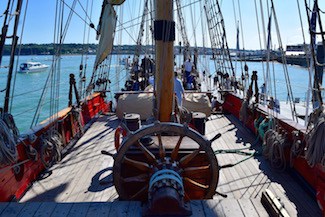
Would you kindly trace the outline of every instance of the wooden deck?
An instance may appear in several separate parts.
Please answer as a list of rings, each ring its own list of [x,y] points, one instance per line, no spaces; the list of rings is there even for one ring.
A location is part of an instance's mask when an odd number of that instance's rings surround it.
[[[60,163],[56,164],[35,183],[18,203],[0,203],[0,216],[7,216],[137,216],[141,216],[141,204],[137,202],[126,202],[118,201],[118,196],[112,182],[112,171],[113,159],[100,153],[102,149],[114,153],[114,130],[119,123],[115,116],[101,116],[92,126],[63,159]],[[282,173],[272,169],[267,161],[261,156],[256,156],[234,167],[221,170],[217,191],[221,193],[227,194],[228,198],[224,199],[217,195],[212,200],[191,202],[193,216],[268,216],[260,201],[263,190],[270,189],[281,201],[291,216],[321,216],[317,203],[295,180],[288,171]],[[228,149],[250,147],[256,139],[237,119],[230,115],[212,115],[206,125],[206,138],[213,138],[217,133],[221,133],[222,137],[213,143],[213,149]],[[234,163],[246,157],[245,156],[230,154],[218,154],[217,157],[219,165]]]

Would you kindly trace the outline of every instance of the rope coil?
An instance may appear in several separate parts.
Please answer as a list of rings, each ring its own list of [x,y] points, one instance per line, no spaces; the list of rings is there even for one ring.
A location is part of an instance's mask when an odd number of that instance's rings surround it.
[[[239,116],[239,120],[243,122],[244,123],[246,123],[248,114],[249,104],[248,99],[245,99],[242,104],[240,109]]]
[[[49,168],[50,167],[57,162],[61,161],[61,148],[63,144],[61,136],[56,130],[50,130],[51,134],[52,135],[44,135],[42,139],[41,140],[41,149],[40,156],[41,160],[45,167],[45,168]]]
[[[286,135],[283,135],[279,133],[272,129],[270,129],[265,133],[263,143],[264,150],[263,148],[263,154],[265,158],[269,159],[273,168],[278,169],[281,171],[284,171],[286,167],[286,161],[284,153],[284,149],[287,145],[286,139]]]
[[[80,136],[84,134],[84,129],[82,125],[82,113],[81,115],[82,109],[77,107],[73,107],[72,110],[72,114],[74,119],[77,120],[78,127],[80,131]]]
[[[0,118],[0,166],[4,165],[5,166],[9,165],[9,164],[17,162],[18,154],[17,148],[16,147],[16,143],[13,134],[10,130],[8,126],[5,122],[5,121]]]
[[[319,116],[319,117],[314,123],[311,129],[308,133],[306,137],[306,151],[305,156],[309,165],[312,167],[319,163],[323,166],[325,166],[325,142],[323,141],[325,137],[325,114],[323,111]]]
[[[290,167],[293,167],[294,162],[294,158],[298,157],[302,153],[303,149],[302,142],[299,138],[299,132],[297,131],[293,131],[292,133],[294,140],[293,138],[293,143],[290,150]]]

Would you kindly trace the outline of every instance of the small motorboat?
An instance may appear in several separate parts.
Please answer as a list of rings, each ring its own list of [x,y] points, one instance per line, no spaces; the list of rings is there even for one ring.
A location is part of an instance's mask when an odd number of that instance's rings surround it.
[[[20,68],[19,72],[22,73],[28,73],[41,72],[46,70],[49,66],[50,65],[43,64],[39,62],[25,62],[27,63],[22,63],[19,68]]]

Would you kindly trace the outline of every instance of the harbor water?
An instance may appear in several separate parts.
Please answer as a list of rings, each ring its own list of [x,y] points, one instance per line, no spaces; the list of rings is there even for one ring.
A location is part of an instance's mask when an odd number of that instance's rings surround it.
[[[12,89],[14,84],[13,97],[9,99],[13,102],[10,111],[14,116],[16,125],[22,133],[30,128],[38,103],[51,67],[49,67],[46,71],[37,73],[30,73],[26,74],[20,73],[15,74],[15,82],[12,83]],[[79,73],[79,66],[81,62],[81,55],[74,56],[62,56],[61,63],[61,69],[59,87],[60,91],[59,104],[59,110],[67,107],[68,103],[69,81],[69,73],[75,74],[78,87]],[[305,102],[308,87],[309,73],[307,69],[297,66],[287,65],[288,69],[293,95],[293,97]],[[119,59],[126,57],[126,56],[113,55],[109,75],[111,82],[110,87],[111,93],[107,94],[109,100],[113,100],[113,93],[123,88],[125,81],[128,76],[128,72],[123,65],[119,65]],[[276,94],[276,98],[282,101],[286,101],[288,94],[285,76],[282,63],[270,63],[270,72],[272,79],[272,91]],[[4,101],[5,91],[7,80],[7,73],[8,69],[4,67],[9,63],[9,56],[3,58],[2,68],[0,68],[0,107],[3,107]],[[260,87],[264,81],[264,75],[266,71],[265,62],[262,66],[262,62],[247,62],[249,69],[249,77],[252,71],[258,71],[258,86]],[[40,62],[44,64],[51,65],[52,61],[52,56],[19,56],[19,64],[28,61]],[[205,57],[201,56],[198,64],[203,65],[207,65],[207,67],[199,67],[200,71],[206,70],[206,75],[214,76],[215,70],[213,72],[214,64],[209,55]],[[39,118],[39,122],[47,118],[50,113],[50,99],[48,93]],[[87,62],[86,85],[89,82],[92,72],[95,56],[88,56]],[[240,77],[244,66],[244,62],[233,62],[236,69],[236,76]],[[181,58],[175,57],[176,65],[180,65],[179,63]]]

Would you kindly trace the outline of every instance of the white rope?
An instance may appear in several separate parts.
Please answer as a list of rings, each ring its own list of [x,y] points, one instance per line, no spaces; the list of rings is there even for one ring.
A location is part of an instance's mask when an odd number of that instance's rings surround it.
[[[278,169],[281,171],[284,171],[286,167],[286,161],[284,153],[284,149],[287,144],[286,141],[286,136],[283,135],[279,133],[272,129],[270,129],[265,133],[264,138],[263,147],[264,147],[263,151],[263,155],[268,159],[269,159],[273,168]]]
[[[325,165],[325,144],[324,140],[325,136],[325,114],[323,111],[319,116],[319,117],[314,124],[314,125],[307,135],[306,140],[307,145],[306,156],[305,156],[309,165],[312,167],[319,163],[321,163],[324,167]]]
[[[16,143],[13,135],[5,122],[0,118],[0,164],[1,166],[6,165],[8,165],[17,161],[18,154],[16,146]]]
[[[293,143],[290,149],[290,167],[293,167],[294,163],[294,158],[298,157],[302,153],[303,149],[302,142],[299,138],[299,133],[298,131],[294,131],[292,132],[293,138]]]
[[[45,168],[49,168],[50,167],[57,162],[61,160],[61,150],[62,141],[59,134],[58,134],[56,130],[53,130],[51,136],[46,136],[42,139],[41,140],[41,147],[40,156],[41,160],[45,167]]]
[[[239,120],[243,122],[244,123],[246,123],[247,119],[247,118],[249,103],[247,99],[245,99],[242,104],[241,108],[240,109],[239,116]]]

